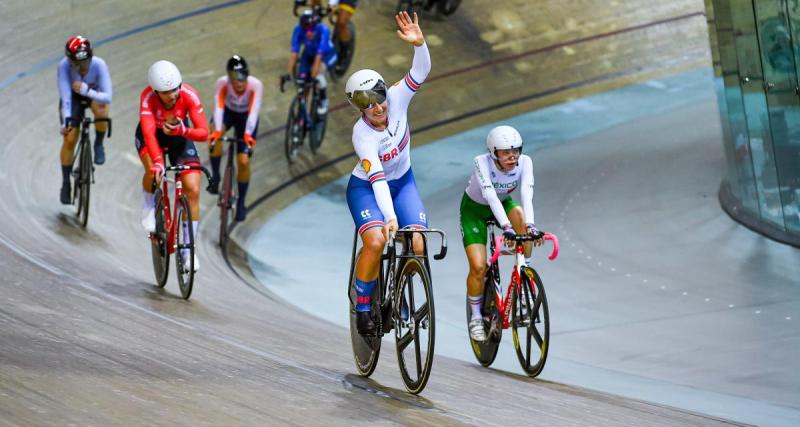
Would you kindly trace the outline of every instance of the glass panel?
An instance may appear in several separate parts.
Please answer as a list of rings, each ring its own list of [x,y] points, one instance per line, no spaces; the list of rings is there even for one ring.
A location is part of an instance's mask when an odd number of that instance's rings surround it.
[[[794,102],[791,108],[793,114],[789,115],[786,120],[787,136],[785,140],[775,140],[776,158],[776,162],[784,207],[784,213],[787,230],[794,233],[800,233],[800,114],[797,109],[800,102],[797,90],[800,80],[800,3],[792,0],[786,7],[788,25],[791,42],[791,50],[794,61],[794,73],[792,77],[795,93]]]
[[[770,128],[770,120],[764,86],[765,84],[761,66],[758,36],[753,30],[752,2],[738,0],[732,3],[732,16],[736,30],[735,35],[735,42],[738,64],[742,86],[746,120],[749,131],[749,144],[761,217],[783,228],[784,223],[772,145],[772,136]],[[761,5],[770,2],[757,2]]]

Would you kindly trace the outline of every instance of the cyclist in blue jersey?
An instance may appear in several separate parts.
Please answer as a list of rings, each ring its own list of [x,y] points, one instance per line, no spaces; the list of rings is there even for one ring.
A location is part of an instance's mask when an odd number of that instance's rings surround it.
[[[319,22],[319,17],[311,10],[306,10],[299,16],[299,23],[295,26],[292,37],[291,46],[292,53],[289,58],[288,67],[289,75],[301,80],[308,78],[317,78],[320,101],[317,114],[326,114],[328,108],[327,89],[327,83],[324,73],[325,69],[335,66],[337,59],[337,55],[331,40],[331,32],[325,25]],[[297,76],[293,75],[297,64]]]
[[[108,118],[110,104],[112,96],[112,85],[109,70],[104,60],[93,55],[91,45],[88,39],[80,35],[75,35],[68,40],[65,47],[65,57],[59,62],[57,70],[57,80],[60,97],[59,111],[63,141],[60,156],[63,182],[60,192],[60,201],[64,204],[71,204],[71,191],[70,176],[72,169],[75,146],[78,138],[78,129],[87,106],[93,111],[95,119]],[[94,163],[100,165],[105,162],[103,143],[108,124],[105,122],[95,123]]]

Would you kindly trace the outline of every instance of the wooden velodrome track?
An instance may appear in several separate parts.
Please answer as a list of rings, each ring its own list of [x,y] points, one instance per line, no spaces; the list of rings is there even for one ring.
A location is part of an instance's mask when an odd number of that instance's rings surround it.
[[[291,306],[254,287],[245,267],[232,271],[215,245],[216,218],[206,195],[200,245],[202,266],[191,302],[177,297],[173,278],[163,292],[153,286],[148,242],[139,227],[140,171],[133,147],[138,95],[146,83],[147,66],[160,58],[174,61],[209,106],[213,85],[230,53],[243,54],[266,86],[250,201],[263,200],[235,232],[239,240],[287,203],[353,167],[347,160],[281,187],[315,166],[350,152],[349,130],[356,115],[341,104],[342,83],[332,84],[331,124],[321,153],[288,169],[283,154],[281,129],[291,95],[277,92],[277,76],[284,71],[293,18],[287,2],[257,1],[87,2],[4,1],[0,69],[4,138],[0,163],[0,180],[6,188],[0,207],[0,301],[0,420],[8,425],[231,424],[349,425],[358,422],[424,425],[538,423],[556,425],[712,425],[725,421],[586,390],[497,372],[437,357],[432,378],[422,397],[405,394],[390,353],[370,380],[353,374],[348,332],[296,312]],[[646,0],[545,2],[467,0],[455,15],[441,22],[423,14],[420,21],[432,51],[433,71],[411,110],[412,129],[430,129],[414,137],[415,144],[550,103],[709,63],[706,24],[701,1],[680,1],[654,5]],[[57,199],[59,138],[56,108],[55,66],[67,37],[78,31],[95,41],[95,53],[109,62],[114,83],[114,134],[107,146],[108,163],[97,170],[88,230],[81,229]],[[359,41],[353,68],[373,67],[389,79],[399,78],[408,66],[411,51],[394,37],[392,14],[395,2],[364,0],[355,18]]]

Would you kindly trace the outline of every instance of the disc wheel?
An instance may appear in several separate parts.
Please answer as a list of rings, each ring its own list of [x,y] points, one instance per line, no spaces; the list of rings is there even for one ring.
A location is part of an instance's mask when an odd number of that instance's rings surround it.
[[[317,110],[320,100],[315,96],[312,102],[310,115],[311,117],[311,130],[309,138],[310,140],[310,148],[313,154],[316,154],[324,138],[327,125],[327,114],[318,115]]]
[[[226,167],[223,176],[222,187],[219,195],[218,204],[220,211],[219,241],[220,247],[225,247],[227,243],[228,237],[229,222],[228,217],[233,204],[232,176],[233,172],[231,167]]]
[[[192,219],[188,201],[185,195],[182,195],[178,205],[176,235],[176,255],[175,257],[179,288],[183,298],[188,300],[192,292],[195,266],[194,264],[196,247],[195,249],[194,235],[192,227]]]
[[[92,170],[92,156],[88,142],[82,142],[81,146],[79,162],[79,173],[75,185],[77,192],[77,216],[81,226],[85,228],[88,222],[91,178]]]
[[[373,373],[377,365],[381,347],[381,335],[373,337],[366,337],[359,334],[357,329],[355,308],[357,299],[354,281],[349,284],[349,293],[350,308],[349,312],[351,341],[355,365],[359,375],[367,377]],[[372,297],[372,301],[380,301],[380,281],[375,287]],[[373,304],[373,316],[377,318],[376,313],[378,304]],[[356,255],[356,262],[352,265],[356,265],[361,252],[360,249]]]
[[[538,274],[532,268],[523,267],[519,285],[512,293],[512,316],[511,323],[513,335],[514,345],[520,364],[528,376],[535,377],[541,373],[546,361],[549,343],[549,314],[545,291]]]
[[[154,194],[155,208],[155,233],[150,235],[151,243],[152,258],[156,282],[157,286],[164,287],[167,281],[169,266],[169,259],[170,255],[168,245],[168,234],[167,232],[168,226],[165,215],[163,194],[161,189],[157,189]]]
[[[304,137],[304,133],[303,124],[300,119],[300,106],[299,99],[295,98],[291,104],[287,120],[285,135],[285,154],[287,159],[290,164],[294,163],[300,146]]]
[[[435,319],[433,295],[429,273],[420,259],[411,257],[407,259],[398,276],[398,287],[393,312],[395,323],[395,334],[398,363],[403,381],[408,391],[413,394],[418,394],[423,390],[429,378],[434,354],[435,330]]]
[[[482,309],[487,340],[481,342],[473,340],[470,335],[470,342],[472,350],[476,358],[481,365],[487,367],[491,365],[495,359],[497,354],[502,336],[502,321],[496,301],[494,288],[495,284],[491,273],[487,273],[485,282]],[[471,321],[471,307],[467,299],[467,322]]]

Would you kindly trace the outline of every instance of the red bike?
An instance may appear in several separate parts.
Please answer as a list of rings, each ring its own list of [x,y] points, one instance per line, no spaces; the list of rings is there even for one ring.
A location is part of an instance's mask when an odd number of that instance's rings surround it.
[[[175,253],[176,267],[180,291],[183,298],[188,299],[192,293],[194,274],[194,255],[196,249],[192,227],[192,220],[190,206],[187,197],[183,192],[181,179],[169,179],[165,176],[161,181],[161,188],[157,188],[154,193],[156,229],[154,233],[150,233],[149,237],[151,241],[153,264],[158,287],[164,287],[166,283],[169,269],[169,259],[171,254]],[[180,173],[184,171],[197,170],[202,171],[211,182],[209,170],[201,166],[174,165],[165,168],[165,173],[170,172]],[[175,204],[171,206],[168,191],[170,182],[174,187],[174,196]],[[184,249],[188,249],[189,268],[184,268]],[[185,227],[188,231],[185,235],[182,231]],[[153,187],[158,186],[154,180]],[[183,236],[188,235],[188,240]]]
[[[558,256],[558,238],[554,234],[537,232],[532,235],[516,235],[514,239],[514,252],[503,250],[504,240],[502,235],[495,237],[495,224],[493,220],[487,223],[490,238],[489,247],[491,255],[485,278],[484,295],[482,309],[487,340],[483,341],[475,341],[470,337],[471,345],[476,358],[484,366],[490,366],[496,357],[502,335],[502,330],[512,327],[514,345],[520,364],[528,376],[535,377],[542,372],[547,356],[549,340],[549,313],[545,291],[540,277],[536,271],[526,263],[524,252],[525,247],[524,242],[536,240],[540,238],[553,242],[553,250],[548,258],[552,260]],[[500,278],[498,259],[502,255],[515,255],[515,262],[508,288],[504,298]],[[467,322],[471,317],[471,309],[467,300]]]

